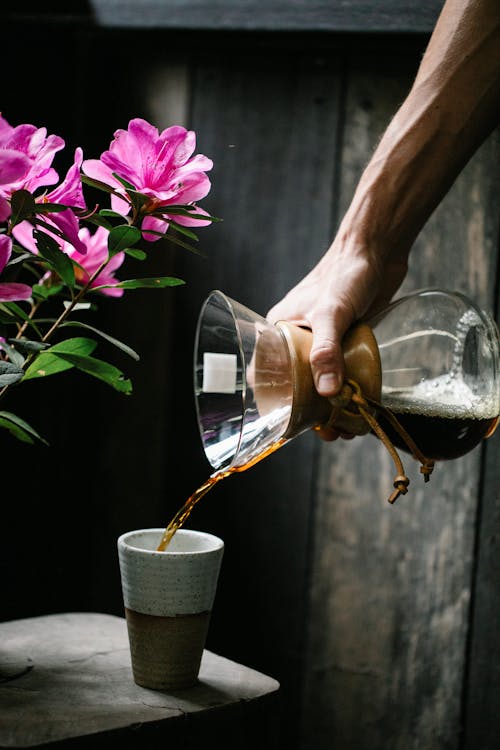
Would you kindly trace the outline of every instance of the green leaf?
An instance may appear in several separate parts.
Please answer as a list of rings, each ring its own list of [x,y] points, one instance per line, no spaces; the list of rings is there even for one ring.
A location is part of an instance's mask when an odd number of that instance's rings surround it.
[[[4,303],[0,303],[0,310],[10,317],[11,322],[19,321],[20,320],[24,322],[31,322],[28,314],[18,305],[14,302],[8,302]]]
[[[94,340],[82,337],[76,337],[71,339],[67,339],[51,347],[47,350],[39,354],[27,369],[23,381],[39,377],[45,377],[62,372],[69,369],[73,366],[69,360],[62,360],[59,356],[60,353],[67,354],[77,354],[86,355],[92,353],[98,344]]]
[[[197,242],[199,241],[198,237],[194,232],[172,220],[170,220],[170,229],[174,229],[178,232],[190,238]]]
[[[7,305],[0,303],[0,322],[7,324],[13,324],[17,321],[17,316],[12,311],[7,308]]]
[[[41,231],[35,230],[33,234],[35,240],[40,254],[56,272],[67,286],[72,289],[75,285],[75,277],[73,265],[71,259],[62,251],[57,243],[52,237]]]
[[[3,418],[0,412],[0,428],[6,429],[16,438],[21,441],[29,444],[33,444],[34,440],[24,430],[20,428],[14,423],[10,421]]]
[[[18,324],[22,321],[28,324],[37,334],[41,338],[42,336],[36,324],[22,308],[14,302],[5,302],[0,304],[0,322],[4,323],[8,325]]]
[[[133,258],[141,261],[146,259],[148,254],[144,251],[140,249],[136,248],[126,248],[124,252],[129,256],[133,257]]]
[[[26,260],[33,260],[33,254],[28,252],[28,253],[24,252],[24,249],[20,248],[20,246],[14,244],[12,249],[18,252],[21,250],[22,254],[11,257],[7,265],[10,267],[23,262]]]
[[[172,205],[164,204],[157,207],[148,213],[154,216],[159,216],[180,215],[187,216],[191,217],[194,211],[186,205]]]
[[[169,241],[186,249],[193,253],[202,257],[206,257],[206,254],[198,249],[183,241],[174,235],[167,233],[167,235],[163,235],[167,241]]]
[[[32,216],[35,212],[35,201],[31,193],[26,190],[17,190],[11,194],[11,213],[10,222],[13,227],[22,221]]]
[[[2,349],[6,352],[10,361],[15,365],[20,368],[23,366],[25,359],[22,354],[7,342],[3,341],[0,345]]]
[[[0,387],[8,386],[13,384],[17,382],[22,379],[24,372],[19,366],[13,363],[0,360]]]
[[[134,190],[128,190],[127,193],[136,214],[142,213],[144,208],[151,200],[145,195]],[[148,213],[146,209],[143,213]]]
[[[46,202],[47,203],[35,203],[35,210],[37,214],[45,214],[56,213],[64,211],[72,207],[65,205]]]
[[[109,234],[108,241],[108,246],[110,258],[120,252],[121,252],[137,243],[141,238],[141,231],[136,227],[128,225],[119,225],[121,226],[114,227]]]
[[[98,287],[94,287],[93,291],[103,288],[121,288],[128,289],[151,288],[162,288],[170,286],[177,286],[185,284],[185,281],[174,277],[156,277],[152,278],[125,280],[113,285],[103,285]]]
[[[38,228],[44,229],[46,233],[48,233],[52,240],[51,235],[55,235],[62,240],[66,240],[66,237],[60,229],[54,225],[42,219],[41,220],[38,216],[33,220],[33,224]]]
[[[51,297],[60,293],[65,287],[61,284],[47,286],[44,284],[35,284],[32,288],[32,292],[34,297],[45,300]]]
[[[130,356],[136,361],[140,360],[139,355],[134,350],[124,343],[94,327],[80,321],[73,320],[71,321],[66,321],[61,324],[61,328],[66,327],[80,327],[92,331],[106,340]]]
[[[91,353],[96,348],[97,344],[94,340],[84,337],[74,337],[76,338],[66,339],[54,345],[52,345],[48,351],[52,352],[74,354],[81,354],[85,355]]]
[[[23,381],[29,380],[40,377],[45,377],[63,372],[73,367],[69,362],[59,359],[56,355],[52,355],[45,352],[38,356],[34,362],[27,368]]]
[[[132,384],[130,380],[125,378],[122,372],[114,366],[104,361],[95,358],[74,354],[62,353],[58,353],[57,356],[68,362],[73,366],[85,373],[103,381],[118,391],[127,395],[132,392]]]
[[[11,326],[14,322],[13,317],[8,315],[3,311],[0,308],[0,323],[5,324],[11,324]]]
[[[147,234],[156,235],[159,239],[176,244],[186,249],[195,254],[205,258],[206,254],[200,250],[185,242],[179,238],[169,232],[160,232],[150,229],[145,230]]]
[[[121,220],[125,219],[124,218],[123,215],[111,209],[106,208],[104,209],[99,210],[98,215],[102,217],[106,217],[117,218]]]
[[[202,214],[196,211],[196,207],[187,205],[184,206],[180,205],[164,205],[166,204],[157,207],[148,213],[155,216],[165,216],[167,221],[169,216],[178,215],[188,216],[193,219],[204,220],[214,223],[223,221],[221,218],[205,213]]]
[[[29,354],[35,352],[39,352],[43,350],[48,348],[50,345],[46,342],[30,340],[25,338],[21,338],[17,339],[9,338],[8,341],[14,348],[26,354]]]
[[[11,325],[15,323],[26,322],[28,326],[32,328],[41,339],[42,335],[38,327],[37,322],[43,322],[30,319],[29,315],[25,313],[20,306],[13,302],[8,303],[0,303],[0,322]]]
[[[48,446],[47,441],[43,438],[26,422],[12,413],[5,411],[0,411],[0,426],[8,430],[18,439],[27,443],[33,444],[33,438]]]
[[[113,172],[113,177],[119,181],[128,191],[133,192],[140,194],[132,183],[129,182],[125,179],[119,176],[117,173]]]
[[[40,341],[31,341],[24,338],[19,339],[13,338],[9,338],[6,342],[2,342],[1,346],[6,352],[10,361],[19,368],[22,368],[25,362],[25,355],[28,355],[34,352],[38,352],[48,347],[49,345]]]
[[[114,195],[116,191],[109,185],[103,182],[93,179],[89,177],[84,174],[81,174],[81,182],[89,186],[97,189]]]

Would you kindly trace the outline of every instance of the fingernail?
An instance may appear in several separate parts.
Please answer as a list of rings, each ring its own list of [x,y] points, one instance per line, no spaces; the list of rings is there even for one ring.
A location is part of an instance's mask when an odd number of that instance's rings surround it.
[[[324,373],[319,376],[317,384],[317,390],[323,395],[329,395],[335,392],[337,384],[337,379],[334,373]]]

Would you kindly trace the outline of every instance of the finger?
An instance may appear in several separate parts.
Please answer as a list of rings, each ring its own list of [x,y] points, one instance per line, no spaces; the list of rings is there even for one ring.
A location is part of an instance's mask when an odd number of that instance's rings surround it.
[[[291,315],[285,306],[277,305],[269,310],[266,316],[266,320],[273,325],[281,321],[286,321],[295,325],[307,327],[310,327],[307,320],[303,317],[296,314]]]
[[[319,394],[325,397],[332,397],[340,391],[344,375],[344,364],[341,343],[341,339],[336,339],[329,326],[316,322],[313,327],[313,342],[310,353],[310,363],[315,386]]]
[[[336,440],[340,438],[346,440],[352,440],[355,436],[354,434],[338,430],[333,427],[319,426],[312,428],[316,434],[324,441],[330,442]]]
[[[340,436],[339,432],[333,428],[322,426],[317,426],[313,428],[313,429],[317,436],[324,441],[329,442],[333,441],[339,438]]]

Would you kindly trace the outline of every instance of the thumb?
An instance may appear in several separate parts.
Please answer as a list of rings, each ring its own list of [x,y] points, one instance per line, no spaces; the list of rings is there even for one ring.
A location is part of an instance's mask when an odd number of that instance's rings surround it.
[[[343,382],[345,369],[342,348],[342,335],[335,330],[331,318],[318,318],[315,322],[313,328],[313,341],[310,353],[310,363],[315,386],[320,395],[326,397],[332,397],[340,391]]]

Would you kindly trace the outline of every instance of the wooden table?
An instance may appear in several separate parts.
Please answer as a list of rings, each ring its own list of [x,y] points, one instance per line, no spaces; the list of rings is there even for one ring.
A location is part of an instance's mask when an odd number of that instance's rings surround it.
[[[66,613],[0,623],[0,748],[48,747],[71,748],[137,747],[146,750],[153,748],[187,748],[278,748],[278,729],[272,717],[276,715],[275,702],[279,695],[279,683],[272,678],[206,650],[203,656],[198,684],[192,688],[170,692],[149,690],[135,685],[132,676],[125,618],[99,613]]]

